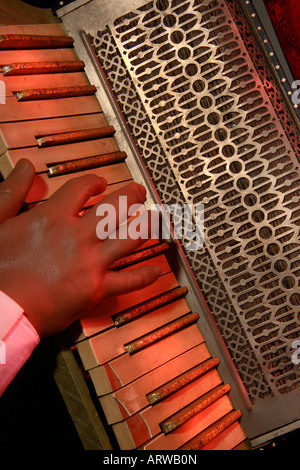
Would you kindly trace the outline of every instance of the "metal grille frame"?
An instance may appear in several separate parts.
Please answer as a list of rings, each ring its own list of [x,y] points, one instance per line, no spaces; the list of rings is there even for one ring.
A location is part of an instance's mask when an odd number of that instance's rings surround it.
[[[197,252],[186,251],[186,255],[255,409],[259,410],[269,402],[271,409],[276,399],[293,400],[299,385],[299,368],[291,362],[293,343],[299,336],[299,134],[267,62],[252,33],[238,4],[233,1],[157,1],[149,3],[115,20],[114,24],[90,38],[161,199],[164,204],[183,202],[204,204],[206,239],[204,248]]]

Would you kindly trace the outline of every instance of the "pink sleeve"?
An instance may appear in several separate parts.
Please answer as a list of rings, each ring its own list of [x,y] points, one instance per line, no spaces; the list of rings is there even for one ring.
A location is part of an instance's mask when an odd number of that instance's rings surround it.
[[[0,397],[18,372],[29,358],[35,348],[39,343],[40,339],[36,331],[24,314],[23,310],[19,305],[6,295],[0,291]]]

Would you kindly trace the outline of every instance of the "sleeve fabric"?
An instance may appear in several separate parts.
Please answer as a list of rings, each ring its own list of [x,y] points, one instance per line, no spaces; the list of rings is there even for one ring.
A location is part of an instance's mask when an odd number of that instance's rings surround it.
[[[39,336],[35,329],[24,314],[24,310],[14,301],[0,290],[0,397],[31,355],[33,351],[40,342]]]

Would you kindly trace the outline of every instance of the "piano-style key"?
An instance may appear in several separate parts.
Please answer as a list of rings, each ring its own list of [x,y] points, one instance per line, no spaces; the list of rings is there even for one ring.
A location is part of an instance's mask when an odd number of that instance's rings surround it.
[[[76,71],[83,70],[84,66],[83,62],[79,61],[74,49],[70,48],[66,49],[35,50],[0,50],[0,68],[2,68],[2,74],[9,76],[14,75],[38,73],[37,69],[43,66],[43,71],[40,73],[51,73],[53,67],[58,63],[65,63],[74,62],[74,66],[77,62]],[[50,72],[44,71],[45,67]],[[63,68],[61,72],[65,71]]]
[[[236,421],[204,446],[201,450],[205,451],[206,450],[250,450],[249,442],[245,440],[245,434],[240,423]]]
[[[31,35],[39,35],[62,36],[68,36],[62,25],[58,23],[50,23],[48,24],[42,24],[20,25],[6,25],[0,26],[0,34],[10,34]]]
[[[124,421],[113,425],[113,428],[120,445],[123,450],[130,450],[129,445],[133,441],[135,446],[130,448],[137,448],[163,432],[164,435],[169,435],[182,427],[210,406],[228,393],[228,386],[220,384],[220,379],[215,370],[176,392],[173,396],[161,403],[153,407],[148,407]]]
[[[14,92],[14,96],[16,97],[17,101],[33,101],[45,99],[51,99],[71,97],[82,96],[87,96],[95,94],[96,90],[97,90],[95,86],[89,85],[84,86],[70,87],[63,87],[30,89]]]
[[[1,108],[0,123],[6,123],[39,119],[45,119],[88,114],[101,112],[101,108],[97,99],[95,96],[81,96],[79,97],[64,98],[48,100],[41,100],[30,102],[18,102],[15,97],[8,97],[5,104],[1,104]]]
[[[140,317],[153,310],[163,306],[170,303],[175,300],[185,296],[188,292],[188,290],[185,286],[181,287],[176,287],[176,288],[164,293],[141,304],[137,306],[133,307],[113,316],[114,325],[118,327],[124,325],[138,317]]]
[[[121,295],[104,301],[101,306],[101,311],[96,311],[92,314],[88,314],[81,318],[80,322],[81,328],[81,332],[77,339],[80,340],[89,337],[114,326],[112,315],[147,301],[178,286],[178,283],[173,272],[170,271],[162,276],[151,285],[135,292]],[[89,368],[97,366],[97,362],[95,360]],[[100,344],[98,348],[102,348]]]
[[[210,370],[217,367],[220,362],[218,358],[211,358],[206,361],[202,362],[193,368],[188,370],[167,383],[148,394],[147,395],[147,399],[149,404],[153,405],[159,402],[174,393],[185,385],[189,383],[208,372]]]
[[[126,152],[117,152],[114,153],[81,159],[79,159],[59,164],[54,165],[49,167],[48,173],[48,177],[54,177],[62,175],[70,174],[74,174],[80,171],[87,170],[91,170],[97,168],[108,166],[115,164],[124,162],[127,156]]]
[[[157,343],[151,345],[147,348],[140,351],[133,355],[125,354],[117,358],[102,366],[109,375],[109,379],[113,383],[112,376],[115,376],[115,380],[119,382],[119,386],[127,384],[161,365],[186,351],[186,350],[194,347],[200,344],[204,341],[197,325],[194,324],[176,332],[169,336],[164,338]],[[98,350],[101,349],[101,344],[94,341],[92,350],[95,358],[94,367],[98,365],[97,360]]]
[[[0,50],[7,49],[41,49],[62,48],[69,47],[73,46],[74,41],[72,37],[68,36],[58,36],[40,35],[18,34],[9,34],[0,34]]]
[[[62,60],[54,62],[23,62],[7,64],[2,66],[1,71],[4,76],[28,75],[41,74],[70,73],[69,72],[83,71],[85,65],[83,61],[71,60],[67,60],[63,61]]]
[[[137,251],[129,255],[118,260],[111,265],[109,269],[117,270],[122,269],[125,267],[138,263],[143,260],[151,258],[167,251],[169,247],[168,243],[164,242],[154,246],[152,246],[146,249]]]
[[[129,343],[124,345],[126,352],[130,354],[133,354],[157,342],[173,333],[182,329],[188,325],[195,323],[199,319],[199,315],[196,313],[189,313],[169,323],[165,324],[161,327]]]
[[[49,74],[38,75],[12,76],[2,76],[1,79],[5,86],[6,97],[7,96],[13,97],[15,92],[23,90],[28,90],[41,88],[41,85],[43,88],[62,87],[70,87],[85,86],[89,84],[87,78],[84,73],[80,72],[70,72],[67,74],[63,73]]]
[[[168,434],[181,426],[193,417],[195,416],[211,404],[213,403],[221,397],[229,393],[230,391],[230,386],[227,384],[223,384],[211,390],[204,395],[199,397],[193,401],[189,400],[189,403],[185,407],[181,409],[176,413],[171,416],[167,419],[160,423],[160,427],[164,434]],[[184,395],[187,389],[184,389]]]
[[[166,450],[175,450],[182,446],[206,428],[231,411],[232,411],[232,405],[229,397],[225,395],[212,404],[171,433],[166,435],[162,433],[153,438],[141,446],[141,449],[150,451],[163,449]]]
[[[217,440],[213,443],[212,442],[213,440],[240,419],[242,414],[240,410],[233,410],[218,420],[213,424],[189,441],[183,446],[179,450],[200,450],[207,446],[205,450],[208,450],[208,444],[212,443],[211,447],[216,448]],[[232,448],[239,444],[240,440],[239,442],[231,442],[231,446],[228,448]],[[226,436],[223,433],[222,440],[223,442]],[[233,428],[231,428],[230,433]]]
[[[106,118],[102,112],[89,114],[48,119],[42,119],[19,122],[17,124],[11,123],[0,124],[0,154],[4,153],[6,150],[30,147],[36,147],[38,143],[37,139],[42,136],[88,130],[94,128],[106,128],[108,125]],[[91,154],[86,155],[82,155],[82,157],[89,156],[94,156]],[[70,154],[69,161],[72,157]],[[46,165],[44,169],[46,172]],[[55,160],[51,159],[50,162]]]
[[[103,368],[99,367],[90,370],[90,374],[97,394],[106,416],[109,423],[115,423],[123,420],[131,416],[149,406],[149,402],[147,397],[155,387],[159,388],[163,388],[165,383],[170,381],[191,369],[204,363],[211,359],[210,354],[204,342],[188,350],[164,364],[123,387],[113,391],[110,383],[106,382],[107,377],[102,374]],[[210,369],[204,372],[209,372]]]
[[[7,163],[10,170],[13,168],[20,159],[25,158],[30,159],[34,166],[36,173],[46,173],[52,165],[65,162],[72,160],[86,158],[111,153],[118,152],[119,148],[114,138],[105,138],[84,142],[80,142],[63,146],[59,146],[55,147],[55,151],[53,148],[40,148],[36,147],[12,150],[6,152]],[[6,177],[7,173],[3,176]]]
[[[42,137],[37,138],[38,146],[41,148],[46,147],[50,147],[60,145],[91,140],[108,137],[112,137],[115,133],[115,129],[112,125],[99,128],[73,131],[51,135],[46,135]]]
[[[103,364],[127,352],[125,346],[128,342],[136,340],[141,335],[151,334],[156,329],[165,326],[165,324],[177,319],[186,314],[189,313],[189,308],[184,298],[179,300],[169,305],[162,307],[131,323],[125,325],[120,328],[112,328],[103,332],[95,337],[90,339],[90,347],[94,350],[94,342],[101,343],[101,348],[97,348],[97,358],[98,364]],[[81,351],[81,345],[78,345],[79,351]],[[158,259],[154,262],[160,264]]]

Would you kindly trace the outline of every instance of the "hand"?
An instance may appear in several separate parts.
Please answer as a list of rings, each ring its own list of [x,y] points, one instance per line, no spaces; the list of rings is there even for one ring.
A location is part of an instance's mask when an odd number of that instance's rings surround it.
[[[100,304],[104,298],[140,289],[152,283],[158,278],[160,271],[157,266],[146,266],[125,272],[110,271],[109,267],[118,259],[127,255],[146,241],[142,239],[107,239],[100,241],[96,234],[96,226],[99,221],[95,207],[79,218],[78,214],[90,197],[103,193],[106,188],[106,180],[92,174],[72,179],[62,187],[47,201],[26,212],[17,215],[31,187],[34,176],[34,168],[28,160],[21,160],[6,180],[0,184],[0,289],[18,303],[25,311],[26,315],[41,337],[52,335],[60,332],[82,315]],[[104,198],[102,202],[111,204],[117,209],[119,195],[127,196],[128,206],[144,203],[146,192],[144,187],[133,182],[123,189]],[[147,231],[147,223],[143,229]]]

